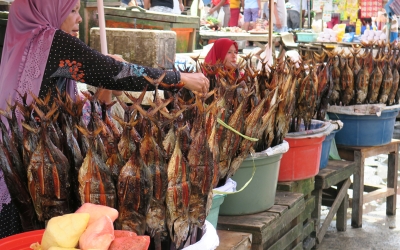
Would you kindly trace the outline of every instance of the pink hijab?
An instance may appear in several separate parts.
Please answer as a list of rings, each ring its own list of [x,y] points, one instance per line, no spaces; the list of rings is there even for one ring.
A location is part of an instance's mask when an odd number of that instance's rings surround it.
[[[224,62],[225,58],[226,55],[230,48],[232,44],[235,46],[236,50],[238,50],[238,46],[236,42],[233,40],[226,38],[220,38],[215,41],[213,46],[210,50],[205,58],[205,63],[210,64],[214,64],[218,61],[222,63]]]
[[[56,29],[60,29],[62,24],[72,10],[78,0],[15,0],[12,4],[10,8],[1,62],[0,69],[0,109],[7,110],[7,100],[11,100],[11,105],[17,100],[21,101],[16,91],[17,89],[21,94],[28,93],[28,103],[32,102],[30,92],[37,96],[39,92],[52,42]],[[67,90],[71,95],[71,86],[67,86]]]
[[[78,0],[15,0],[12,4],[10,8],[0,68],[0,109],[7,110],[7,100],[11,99],[11,104],[14,104],[15,100],[21,101],[19,96],[16,91],[17,89],[21,94],[28,93],[28,104],[32,101],[29,92],[38,95],[42,81],[45,68],[55,31],[60,28],[62,24],[72,10]],[[0,169],[0,212],[3,205],[10,203],[10,196],[4,180],[2,171]],[[67,90],[70,94],[73,89],[73,84],[67,84]],[[21,117],[18,113],[17,116],[20,121]]]

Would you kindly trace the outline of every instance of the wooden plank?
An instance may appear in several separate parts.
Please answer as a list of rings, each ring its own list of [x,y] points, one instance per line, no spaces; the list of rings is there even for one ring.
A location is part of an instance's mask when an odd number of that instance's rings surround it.
[[[252,234],[248,233],[238,232],[229,231],[225,230],[217,230],[217,232],[219,239],[220,243],[218,247],[215,249],[220,250],[244,250],[249,249],[251,248],[252,240]]]
[[[287,206],[290,208],[296,204],[294,202],[293,204],[293,199],[296,199],[303,198],[304,195],[299,193],[285,192],[276,192],[275,200],[275,204],[281,205],[283,206]]]
[[[219,216],[217,227],[218,230],[226,230],[242,232],[252,233],[252,238],[253,246],[259,245],[260,247],[275,235],[280,233],[282,229],[293,221],[305,208],[305,202],[302,194],[283,192],[276,192],[276,200],[274,208],[274,211],[280,211],[283,213],[268,211],[254,214],[237,216]]]
[[[278,182],[277,186],[277,190],[282,191],[292,192],[297,193],[301,193],[305,195],[306,195],[312,192],[313,189],[314,191],[314,177],[306,179],[297,181],[285,182]]]
[[[348,187],[346,191],[346,193],[339,207],[337,212],[336,227],[338,231],[346,231],[347,229],[347,218],[348,200]],[[345,183],[345,180],[338,185],[340,191]],[[350,181],[350,177],[349,176],[348,181]]]
[[[399,142],[399,140],[393,140],[387,144],[383,145],[362,147],[349,146],[343,145],[337,145],[338,151],[339,149],[339,154],[343,152],[346,156],[345,151],[352,152],[357,151],[362,152],[363,155],[365,155],[365,158],[378,155],[381,154],[387,154],[391,152],[395,152],[397,149],[397,145]],[[340,154],[341,158],[349,160],[341,156]]]
[[[394,194],[391,196],[387,197],[386,202],[387,202],[386,209],[386,214],[389,215],[396,215],[397,195],[395,194],[397,190],[398,180],[398,159],[399,145],[397,142],[395,152],[391,152],[388,157],[388,164],[387,183],[387,187],[395,189]]]
[[[315,178],[315,188],[319,188],[326,189],[337,184],[338,183],[344,180],[345,180],[354,173],[355,166],[355,162],[345,161],[328,161],[328,166],[324,169],[320,170],[316,177]]]
[[[315,198],[315,205],[314,209],[312,213],[312,217],[315,221],[316,234],[317,232],[318,234],[320,223],[321,213],[322,195],[322,189],[317,189],[312,192]]]
[[[314,220],[312,220],[303,225],[303,230],[302,235],[303,233],[302,239],[304,240],[308,237],[315,231],[314,229],[315,225],[314,224]]]
[[[389,196],[393,196],[395,194],[395,190],[392,188],[385,188],[387,187],[383,188],[378,190],[376,190],[367,194],[364,194],[363,201],[364,199],[364,203],[367,203],[375,200],[379,198],[385,198]]]
[[[288,227],[292,227],[298,224],[301,225],[303,224],[298,221],[299,214],[300,215],[305,208],[305,204],[304,199],[302,199],[298,202],[297,202],[295,206],[294,206],[290,209],[277,220],[270,224],[270,226],[261,231],[261,237],[263,249],[267,248],[269,243],[270,243],[268,240],[273,238],[274,236],[279,238],[282,234],[286,232],[287,231],[283,230],[286,226]],[[253,235],[253,242],[257,242],[259,239],[256,238],[254,234]]]
[[[303,227],[302,224],[298,224],[292,229],[282,237],[275,243],[270,247],[266,249],[270,250],[281,250],[286,248],[287,247],[302,234]]]
[[[315,244],[316,246],[315,239],[316,238],[310,237],[306,238],[303,242],[303,250],[308,250],[315,249]]]
[[[364,155],[359,151],[354,151],[354,160],[357,166],[354,171],[353,178],[353,188],[352,211],[352,218],[351,223],[352,227],[358,228],[362,227],[362,220],[363,202],[363,198],[364,176],[364,169],[365,171],[364,164]]]
[[[312,213],[315,208],[315,198],[316,197],[312,196],[306,200],[305,203],[305,208],[303,212],[300,215],[299,221],[302,223],[306,220],[310,218],[311,218]]]
[[[301,242],[295,246],[292,250],[303,250],[303,243]]]
[[[104,10],[105,15],[125,17],[131,19],[135,18],[145,20],[151,20],[164,22],[177,23],[195,23],[199,24],[200,20],[200,18],[195,16],[179,15],[174,15],[176,14],[157,12],[149,11],[141,12],[137,10],[127,10],[119,8],[107,7],[105,7]]]
[[[344,197],[347,193],[348,187],[349,187],[351,182],[349,178],[343,185],[340,191],[339,192],[337,197],[329,212],[324,221],[317,235],[317,243],[321,243],[324,236],[330,224],[340,205],[341,204]]]
[[[141,19],[135,18],[120,17],[120,16],[105,15],[105,19],[109,21],[113,21],[118,22],[127,23],[135,25],[142,25],[151,26],[153,30],[154,29],[160,29],[169,30],[172,28],[198,28],[200,24],[194,23],[178,23],[164,22],[156,20]]]

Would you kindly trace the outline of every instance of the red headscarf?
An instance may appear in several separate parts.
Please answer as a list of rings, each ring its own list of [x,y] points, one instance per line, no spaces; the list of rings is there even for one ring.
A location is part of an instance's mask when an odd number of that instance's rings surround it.
[[[238,46],[236,42],[233,40],[226,38],[221,38],[215,41],[213,46],[205,58],[205,63],[210,64],[215,64],[218,60],[222,63],[224,62],[225,58],[226,55],[230,48],[232,44],[235,46],[236,50],[238,50]]]

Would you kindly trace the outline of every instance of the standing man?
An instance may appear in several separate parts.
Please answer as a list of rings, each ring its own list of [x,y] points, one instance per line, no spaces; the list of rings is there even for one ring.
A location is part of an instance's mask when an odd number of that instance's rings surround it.
[[[226,27],[228,26],[231,14],[230,13],[230,0],[212,0],[212,6],[209,11],[209,15],[215,14],[214,15],[214,16],[218,17],[218,15],[221,9],[223,10],[224,14],[224,20],[222,24],[221,23],[221,27]],[[215,12],[217,13],[214,14],[214,11]]]
[[[287,11],[287,23],[288,29],[296,29],[300,28],[300,11],[302,11],[302,18],[301,22],[303,23],[305,16],[307,8],[307,0],[302,0],[302,7],[300,7],[300,0],[289,0],[287,6],[288,6]]]
[[[243,8],[244,8],[244,22],[243,29],[247,31],[248,31],[250,22],[256,22],[257,20],[261,15],[261,1],[259,0],[241,0]]]
[[[287,32],[287,12],[285,4],[285,0],[274,0],[274,8],[273,19],[272,19],[274,27],[274,31],[281,33],[282,32]]]

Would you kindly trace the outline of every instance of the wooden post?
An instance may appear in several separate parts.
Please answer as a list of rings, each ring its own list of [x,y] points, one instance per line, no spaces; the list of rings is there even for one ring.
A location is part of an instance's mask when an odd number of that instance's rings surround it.
[[[303,21],[302,23],[303,12],[302,5],[303,1],[306,1],[304,0],[300,0],[300,23],[299,28],[302,29],[303,24],[302,26]]]

